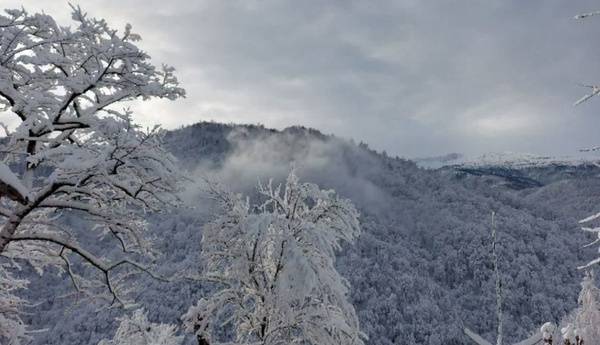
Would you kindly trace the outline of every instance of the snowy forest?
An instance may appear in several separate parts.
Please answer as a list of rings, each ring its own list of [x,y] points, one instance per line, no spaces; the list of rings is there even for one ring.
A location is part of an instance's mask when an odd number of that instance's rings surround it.
[[[367,144],[299,125],[273,130],[270,126],[204,121],[168,130],[139,123],[130,102],[180,101],[189,97],[175,67],[157,64],[140,45],[141,36],[129,24],[121,29],[75,5],[70,5],[71,22],[60,22],[49,14],[7,8],[0,16],[0,336],[0,345],[88,344],[101,345],[383,345],[400,344],[449,345],[533,344],[600,345],[600,280],[595,272],[600,266],[600,160],[543,160],[506,158],[501,161],[479,160],[408,159],[370,148]],[[600,87],[586,86],[590,91],[574,104],[599,107]],[[572,19],[593,23],[598,12],[589,12]]]

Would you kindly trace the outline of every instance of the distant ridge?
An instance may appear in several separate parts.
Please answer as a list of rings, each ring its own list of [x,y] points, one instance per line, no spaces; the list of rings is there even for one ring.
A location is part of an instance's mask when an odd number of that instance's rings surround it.
[[[600,165],[600,155],[593,152],[582,152],[578,155],[568,156],[557,156],[510,152],[496,152],[486,153],[480,156],[474,158],[470,158],[458,153],[452,153],[435,157],[419,158],[413,159],[419,167],[434,169],[451,166],[467,168],[502,167],[513,169],[519,169],[537,167],[554,166],[569,166]]]

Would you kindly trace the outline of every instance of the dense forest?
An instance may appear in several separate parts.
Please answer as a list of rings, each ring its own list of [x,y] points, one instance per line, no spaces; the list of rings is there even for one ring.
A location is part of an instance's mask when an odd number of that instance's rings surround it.
[[[359,210],[363,234],[353,245],[347,245],[337,258],[337,268],[352,286],[351,294],[362,328],[369,337],[368,344],[393,344],[407,340],[419,344],[466,343],[461,327],[466,326],[493,340],[496,322],[494,280],[491,253],[491,211],[496,212],[499,243],[500,268],[505,285],[506,341],[518,341],[536,331],[543,322],[558,322],[576,306],[583,273],[576,268],[593,258],[594,248],[581,248],[591,240],[578,226],[577,221],[597,210],[596,195],[600,194],[599,168],[594,165],[532,167],[514,170],[504,167],[487,167],[487,173],[470,174],[462,168],[446,167],[435,170],[419,168],[414,162],[377,153],[364,144],[357,144],[301,127],[275,131],[263,127],[200,123],[167,133],[164,143],[193,178],[185,189],[186,207],[151,220],[153,232],[165,238],[160,243],[160,266],[166,275],[187,271],[191,277],[198,269],[202,225],[215,217],[210,200],[204,197],[203,178],[217,179],[234,190],[252,193],[258,179],[283,181],[293,162],[300,178],[335,190],[355,203]],[[36,335],[35,344],[59,343],[67,344],[95,343],[117,326],[113,318],[121,312],[113,309],[99,311],[86,303],[73,306],[73,300],[45,288],[49,285],[58,286],[66,296],[73,291],[67,278],[47,274],[30,284],[27,299],[41,303],[25,317],[36,327],[49,329]],[[150,320],[177,324],[181,316],[206,287],[199,282],[182,279],[175,282],[163,282],[142,276],[144,288],[136,299],[148,312]],[[514,185],[513,178],[525,176],[538,182],[535,186]]]

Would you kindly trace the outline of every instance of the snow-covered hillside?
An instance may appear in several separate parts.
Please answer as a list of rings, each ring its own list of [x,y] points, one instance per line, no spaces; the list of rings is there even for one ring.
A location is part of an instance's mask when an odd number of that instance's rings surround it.
[[[515,168],[524,168],[553,165],[567,165],[576,166],[599,162],[600,158],[598,155],[590,154],[582,154],[575,156],[544,156],[532,154],[507,152],[501,153],[489,153],[481,156],[474,160],[462,162],[462,165],[475,166],[505,166]]]
[[[435,157],[419,158],[413,159],[420,167],[427,168],[440,168],[450,166],[467,167],[471,168],[492,167],[502,167],[514,169],[530,168],[535,167],[544,167],[553,165],[558,166],[577,166],[595,164],[600,164],[600,155],[595,151],[582,151],[577,154],[568,156],[555,156],[539,155],[527,153],[505,152],[491,152],[475,157],[470,157],[457,153],[453,153]]]
[[[355,244],[346,248],[338,258],[337,268],[352,285],[351,296],[363,329],[372,345],[405,344],[465,344],[461,329],[465,325],[491,340],[495,329],[495,303],[494,282],[490,252],[490,214],[495,210],[498,230],[500,263],[506,290],[505,306],[507,341],[521,340],[544,321],[557,321],[575,306],[581,275],[575,268],[594,254],[581,248],[587,240],[575,221],[600,210],[600,179],[595,178],[600,168],[586,165],[570,168],[578,174],[565,174],[544,164],[522,174],[529,179],[540,182],[524,188],[511,188],[502,177],[488,174],[476,174],[448,168],[438,170],[422,169],[412,161],[389,157],[373,151],[363,144],[358,145],[302,127],[276,131],[257,126],[242,126],[202,123],[170,132],[166,138],[166,145],[188,171],[192,181],[185,189],[186,207],[169,216],[150,219],[153,228],[162,240],[160,248],[164,254],[160,259],[165,274],[197,270],[202,224],[213,217],[208,201],[202,198],[200,180],[206,177],[218,179],[235,191],[250,192],[258,181],[272,177],[281,182],[293,161],[301,179],[335,189],[344,197],[351,198],[361,213],[362,235]],[[32,281],[29,299],[40,302],[27,317],[36,327],[50,329],[36,335],[35,344],[93,344],[115,327],[113,319],[119,310],[97,310],[89,305],[72,306],[72,299],[49,297],[72,292],[67,278],[48,275]],[[146,306],[151,320],[174,323],[203,292],[204,285],[184,280],[168,283],[142,278],[145,288],[138,297],[141,305]],[[57,286],[51,293],[46,287]]]

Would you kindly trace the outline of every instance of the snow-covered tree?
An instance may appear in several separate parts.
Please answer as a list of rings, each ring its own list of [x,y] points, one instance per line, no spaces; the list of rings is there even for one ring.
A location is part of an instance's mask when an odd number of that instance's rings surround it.
[[[172,157],[161,146],[162,131],[158,128],[143,130],[132,122],[131,111],[117,108],[124,100],[160,98],[174,99],[184,96],[171,67],[155,68],[149,61],[150,57],[136,46],[139,36],[131,31],[130,24],[121,32],[111,29],[104,20],[89,17],[79,7],[72,7],[72,17],[76,25],[72,27],[60,26],[50,15],[29,13],[23,9],[7,10],[0,18],[0,115],[3,120],[10,118],[16,126],[3,125],[6,135],[0,142],[0,253],[0,259],[9,262],[27,261],[40,270],[47,266],[57,266],[68,274],[76,290],[108,298],[111,302],[121,302],[126,289],[118,281],[131,269],[149,271],[133,260],[132,255],[152,254],[152,242],[145,234],[144,212],[162,210],[166,204],[176,200],[174,193],[178,179]],[[90,241],[103,241],[109,239],[126,254],[116,258],[108,248],[102,254],[91,252]],[[99,271],[98,279],[86,279],[78,269],[84,263]]]
[[[492,210],[491,219],[491,223],[492,233],[491,237],[492,243],[492,259],[494,272],[495,284],[496,307],[495,311],[497,320],[497,330],[496,345],[503,345],[503,331],[504,319],[503,312],[504,314],[503,305],[503,292],[501,274],[499,266],[498,243],[496,223],[495,219],[496,213]],[[492,345],[489,342],[479,335],[468,328],[464,328],[464,333],[472,340],[479,345]]]
[[[582,283],[582,290],[578,298],[579,307],[576,313],[574,323],[575,332],[579,337],[583,338],[586,343],[590,345],[595,345],[600,344],[600,289],[595,285],[594,276],[592,273],[587,273]]]
[[[181,344],[183,340],[183,336],[176,336],[177,326],[159,323],[153,323],[148,320],[146,314],[143,309],[138,309],[130,316],[126,315],[118,319],[120,324],[112,340],[101,340],[98,345],[176,345]]]
[[[595,284],[595,279],[592,272],[586,272],[586,275],[581,284],[582,288],[578,299],[579,307],[570,315],[564,320],[563,337],[570,340],[571,344],[578,344],[576,337],[583,340],[584,344],[589,345],[600,345],[600,289]]]
[[[227,343],[227,339],[216,332],[226,324],[232,325],[236,344],[260,344],[264,345],[287,344],[364,344],[355,310],[348,300],[349,284],[334,268],[335,252],[340,249],[341,241],[352,242],[360,233],[357,211],[350,201],[340,198],[331,190],[321,190],[316,184],[300,183],[293,170],[283,185],[273,186],[272,181],[266,186],[259,185],[258,191],[264,200],[262,204],[255,206],[241,196],[226,192],[213,185],[210,190],[226,212],[204,228],[202,244],[203,279],[216,283],[214,292],[191,307],[183,319],[188,331],[196,333],[199,340],[213,344]]]

